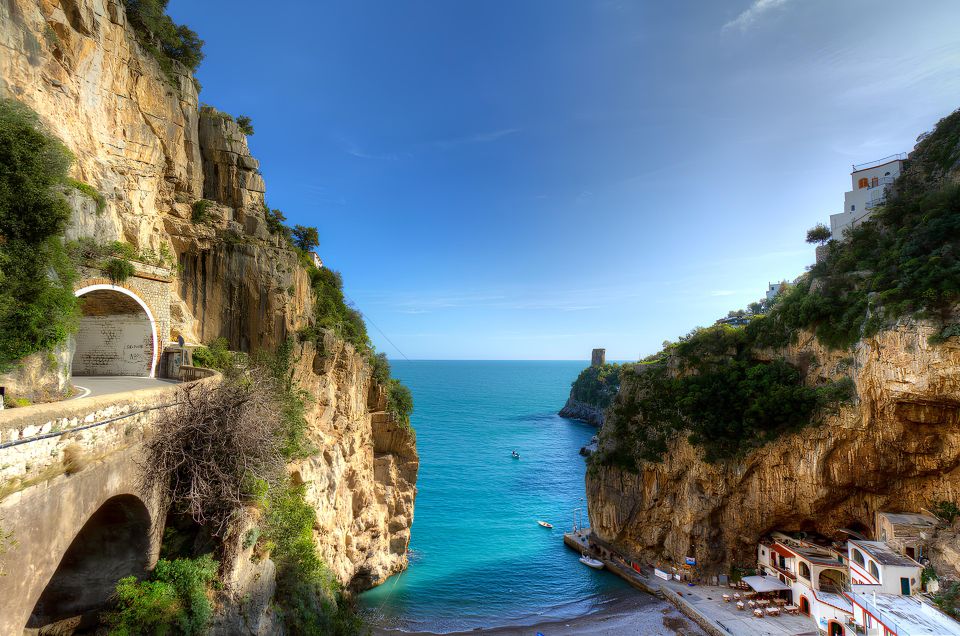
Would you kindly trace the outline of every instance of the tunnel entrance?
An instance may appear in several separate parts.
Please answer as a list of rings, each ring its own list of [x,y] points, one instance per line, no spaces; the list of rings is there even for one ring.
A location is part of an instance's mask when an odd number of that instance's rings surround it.
[[[39,628],[70,619],[73,627],[88,628],[96,626],[97,613],[107,605],[114,594],[116,583],[123,577],[134,575],[140,577],[145,574],[150,564],[150,516],[145,506],[138,498],[131,495],[121,495],[108,500],[93,514],[73,540],[36,604],[27,623],[26,628]]]
[[[81,316],[71,374],[78,376],[134,376],[153,377],[155,372],[155,356],[157,349],[157,338],[156,325],[152,314],[144,301],[125,288],[108,285],[95,285],[78,290],[75,294],[80,298]]]

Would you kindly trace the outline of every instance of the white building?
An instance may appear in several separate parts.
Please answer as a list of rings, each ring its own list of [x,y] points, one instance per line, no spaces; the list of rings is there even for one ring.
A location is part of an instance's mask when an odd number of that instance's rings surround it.
[[[861,636],[960,636],[960,624],[933,607],[915,597],[883,593],[876,585],[854,585],[846,595],[851,601],[854,609],[853,623],[849,632]]]
[[[314,265],[317,269],[322,269],[324,264],[319,254],[312,250],[309,254],[312,261]]]
[[[783,291],[789,288],[791,284],[788,281],[784,280],[777,283],[768,283],[768,287],[765,294],[767,303],[768,305]]]
[[[921,574],[923,567],[920,563],[894,550],[884,542],[857,540],[852,539],[847,542],[851,584],[878,586],[876,591],[888,594],[901,594],[907,597],[921,590]]]
[[[842,239],[845,230],[856,226],[868,218],[873,211],[884,202],[889,187],[901,173],[906,154],[904,153],[861,165],[855,165],[851,174],[852,190],[845,193],[844,207],[842,213],[830,215],[831,232],[835,239]]]
[[[801,613],[810,616],[821,630],[828,631],[832,624],[841,626],[851,622],[853,613],[852,604],[843,593],[849,584],[849,574],[846,551],[800,539],[775,531],[769,540],[758,545],[758,563],[760,572],[777,578],[792,589],[792,602],[800,608]]]

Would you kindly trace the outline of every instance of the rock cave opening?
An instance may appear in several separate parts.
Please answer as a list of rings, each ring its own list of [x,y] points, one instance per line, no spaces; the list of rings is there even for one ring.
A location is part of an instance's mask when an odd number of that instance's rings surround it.
[[[74,538],[36,604],[25,628],[41,628],[69,620],[72,630],[96,627],[98,613],[107,606],[115,592],[116,583],[122,578],[132,575],[142,577],[150,567],[150,515],[142,501],[133,495],[120,495],[107,500],[88,520]]]

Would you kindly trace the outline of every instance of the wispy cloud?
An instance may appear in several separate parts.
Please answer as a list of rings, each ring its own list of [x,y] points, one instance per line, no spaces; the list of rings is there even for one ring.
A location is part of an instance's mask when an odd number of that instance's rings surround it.
[[[352,145],[347,147],[345,151],[350,155],[358,158],[374,160],[396,161],[400,159],[403,155],[395,153],[376,153],[366,151],[355,145]]]
[[[791,0],[754,0],[751,5],[732,20],[726,23],[723,28],[725,30],[732,30],[737,29],[741,31],[746,31],[756,25],[760,19],[771,11],[787,4]]]
[[[506,128],[497,130],[479,133],[435,141],[433,145],[439,148],[447,149],[463,145],[488,143],[493,142],[505,137],[521,132],[521,128]]]

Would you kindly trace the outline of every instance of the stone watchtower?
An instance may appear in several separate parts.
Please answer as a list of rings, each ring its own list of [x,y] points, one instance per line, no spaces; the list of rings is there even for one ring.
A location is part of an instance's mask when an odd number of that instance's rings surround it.
[[[592,350],[591,362],[591,366],[594,367],[603,366],[605,363],[605,348],[596,348]]]

